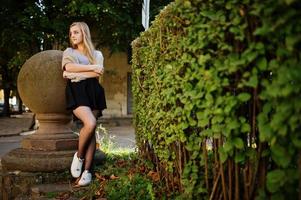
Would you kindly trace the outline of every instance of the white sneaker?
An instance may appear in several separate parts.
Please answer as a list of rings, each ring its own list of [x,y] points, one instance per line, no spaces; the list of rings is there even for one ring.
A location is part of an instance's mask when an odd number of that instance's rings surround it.
[[[73,160],[71,166],[71,170],[70,170],[72,175],[74,178],[78,178],[81,174],[82,167],[84,159],[81,159],[77,157],[77,151],[74,155]]]
[[[85,186],[91,183],[92,179],[92,175],[88,170],[84,170],[84,171],[81,176],[80,181],[79,179],[78,185],[83,186]]]

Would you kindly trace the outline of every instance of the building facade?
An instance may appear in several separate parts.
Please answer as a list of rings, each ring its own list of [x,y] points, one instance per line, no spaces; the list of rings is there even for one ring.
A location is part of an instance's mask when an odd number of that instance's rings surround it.
[[[111,54],[110,53],[109,49],[103,48],[105,49],[101,49],[104,57],[104,63],[105,71],[103,76],[100,81],[105,90],[107,105],[107,109],[103,113],[104,117],[124,117],[132,115],[132,103],[131,80],[131,67],[128,61],[128,55],[124,52],[115,53]]]

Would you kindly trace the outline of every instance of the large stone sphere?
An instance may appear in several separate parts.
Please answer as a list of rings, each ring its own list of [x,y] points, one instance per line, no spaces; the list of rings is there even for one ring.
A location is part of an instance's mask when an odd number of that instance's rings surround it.
[[[19,72],[17,84],[19,93],[22,100],[27,107],[35,113],[67,113],[66,110],[65,91],[66,81],[63,79],[61,66],[62,58],[62,51],[54,50],[48,50],[36,54],[26,61]]]

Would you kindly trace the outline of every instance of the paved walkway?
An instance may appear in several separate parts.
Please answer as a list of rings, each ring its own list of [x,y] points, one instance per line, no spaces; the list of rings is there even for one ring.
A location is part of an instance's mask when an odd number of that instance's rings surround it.
[[[28,131],[28,130],[30,127],[32,122],[33,114],[31,113],[25,113],[21,115],[15,115],[11,117],[0,117],[0,137],[3,137],[20,135],[21,132]]]
[[[4,155],[13,149],[20,147],[20,142],[25,136],[19,135],[23,132],[24,132],[28,131],[30,127],[32,122],[33,114],[31,113],[25,113],[22,115],[16,115],[9,118],[10,117],[0,117],[0,162],[3,155]]]
[[[20,147],[20,141],[24,138],[26,134],[31,134],[35,131],[27,131],[30,127],[32,122],[32,118],[33,114],[31,113],[26,113],[22,115],[18,115],[8,118],[0,117],[0,162],[2,156],[7,153],[13,149]],[[107,122],[103,125],[107,130],[110,138],[113,143],[115,148],[125,148],[134,149],[136,144],[135,139],[134,128],[128,123],[120,123],[116,122],[112,123],[113,119],[105,119]]]

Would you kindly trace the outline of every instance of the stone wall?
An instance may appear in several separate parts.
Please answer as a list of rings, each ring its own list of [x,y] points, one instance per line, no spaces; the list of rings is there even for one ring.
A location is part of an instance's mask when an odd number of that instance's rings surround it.
[[[0,93],[0,102],[4,102],[4,92],[1,88]]]
[[[104,60],[105,72],[101,81],[102,84],[105,89],[107,104],[107,109],[103,113],[104,117],[119,117],[128,115],[127,103],[128,99],[128,75],[131,71],[131,67],[128,63],[127,53],[123,52],[110,54],[109,50],[105,48],[101,49],[104,56]]]

